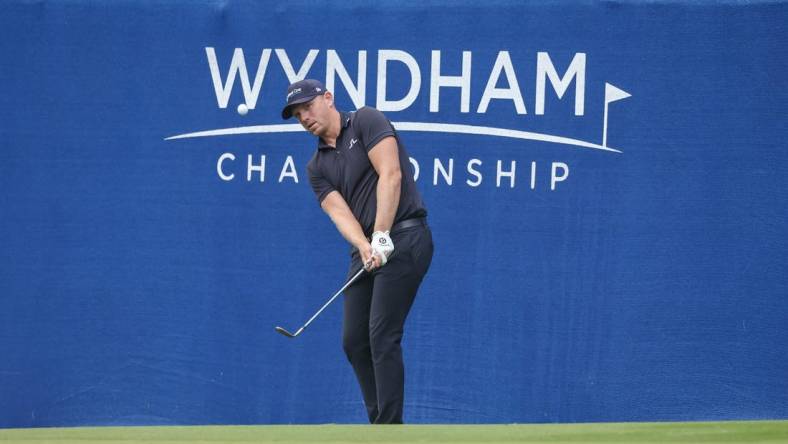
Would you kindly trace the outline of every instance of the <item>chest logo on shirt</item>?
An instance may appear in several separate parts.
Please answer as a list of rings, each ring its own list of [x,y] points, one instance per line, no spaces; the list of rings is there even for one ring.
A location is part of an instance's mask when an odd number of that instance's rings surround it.
[[[358,142],[358,139],[352,138],[348,147],[348,150],[352,149],[354,145]]]

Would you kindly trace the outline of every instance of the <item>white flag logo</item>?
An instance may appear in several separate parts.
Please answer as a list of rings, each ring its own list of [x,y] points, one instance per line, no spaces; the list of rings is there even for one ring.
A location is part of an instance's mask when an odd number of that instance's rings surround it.
[[[605,105],[615,101],[630,97],[632,95],[606,82],[605,87]]]
[[[608,83],[605,83],[605,95],[604,114],[603,137],[602,146],[607,148],[607,133],[608,111],[608,107],[609,103],[630,97],[631,97],[631,94]]]

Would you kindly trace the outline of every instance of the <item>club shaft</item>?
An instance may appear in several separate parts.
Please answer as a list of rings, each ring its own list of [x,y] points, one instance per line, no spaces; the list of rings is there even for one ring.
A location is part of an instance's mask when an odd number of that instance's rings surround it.
[[[296,334],[297,334],[304,330],[309,324],[323,312],[326,307],[327,307],[343,292],[366,270],[362,267],[350,280],[329,299],[299,330]]]

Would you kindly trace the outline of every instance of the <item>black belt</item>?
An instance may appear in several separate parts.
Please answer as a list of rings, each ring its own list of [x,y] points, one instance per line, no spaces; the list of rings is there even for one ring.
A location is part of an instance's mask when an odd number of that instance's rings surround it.
[[[388,233],[392,234],[397,231],[403,230],[409,228],[420,226],[427,226],[427,217],[419,217],[415,218],[412,218],[401,221],[398,223],[393,225]],[[358,251],[355,247],[351,246],[350,250],[351,256],[359,254]],[[371,238],[368,237],[367,240],[371,242]]]
[[[427,226],[427,222],[426,217],[418,217],[416,218],[406,219],[395,224],[391,227],[390,232],[391,233],[405,229],[420,226]]]

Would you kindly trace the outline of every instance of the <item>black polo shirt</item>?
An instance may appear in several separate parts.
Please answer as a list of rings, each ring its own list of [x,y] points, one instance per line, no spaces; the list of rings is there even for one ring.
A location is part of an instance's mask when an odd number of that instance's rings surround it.
[[[348,204],[368,238],[373,233],[377,208],[376,191],[378,176],[368,156],[368,151],[386,136],[394,136],[397,142],[400,166],[402,174],[400,199],[394,222],[395,224],[406,219],[426,216],[427,212],[412,175],[408,155],[395,129],[383,113],[372,107],[363,107],[355,112],[348,113],[340,112],[341,130],[336,142],[336,147],[332,147],[320,139],[317,150],[307,165],[310,182],[320,204],[331,191],[337,190]]]

